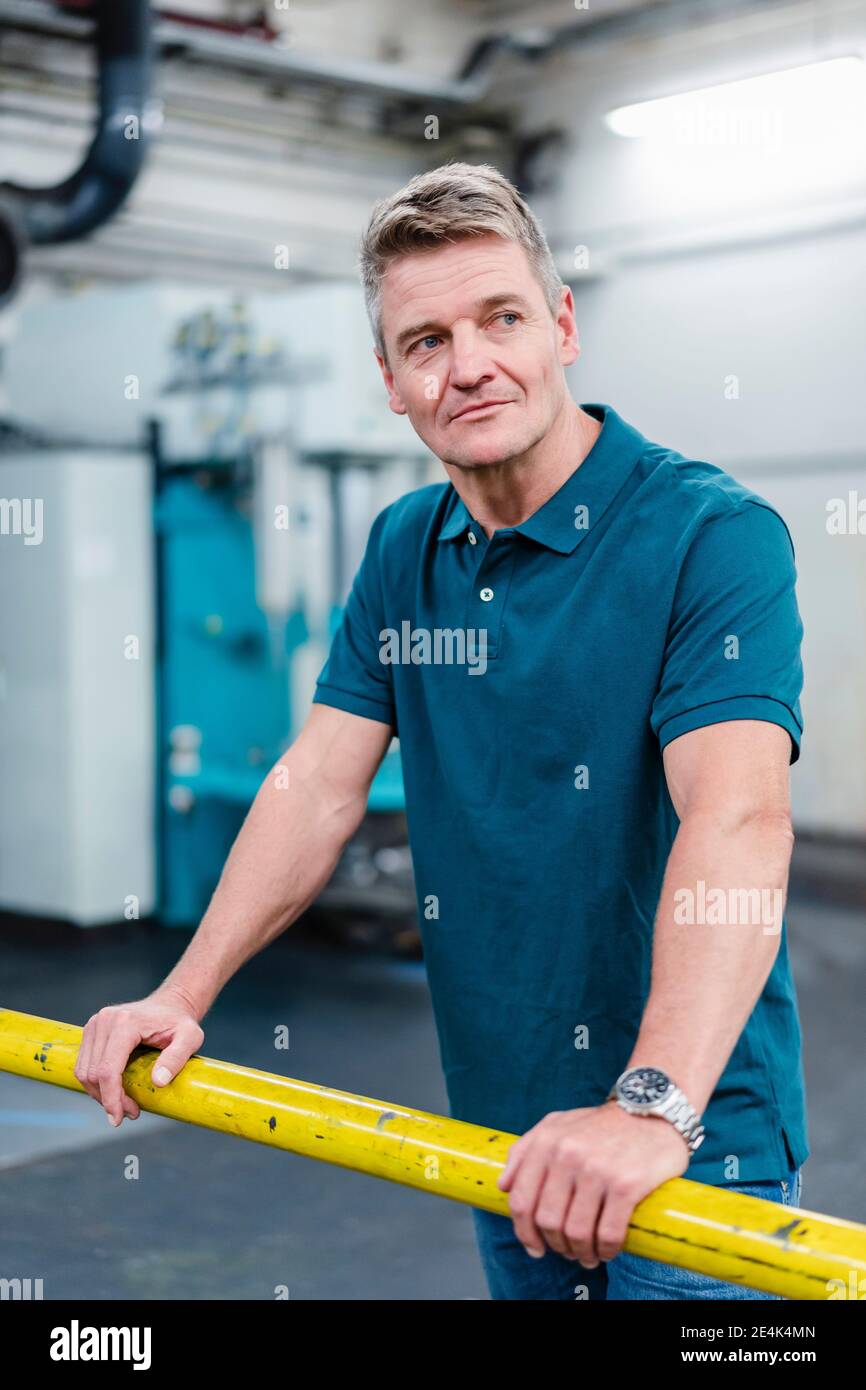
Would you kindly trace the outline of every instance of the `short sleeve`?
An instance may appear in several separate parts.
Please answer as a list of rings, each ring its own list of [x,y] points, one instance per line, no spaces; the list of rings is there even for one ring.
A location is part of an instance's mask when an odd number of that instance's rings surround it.
[[[339,624],[333,638],[328,658],[317,680],[313,703],[323,703],[361,716],[390,724],[396,733],[397,725],[391,666],[380,660],[381,644],[378,635],[382,627],[381,580],[379,560],[379,548],[385,512],[381,512],[373,523],[363,559],[356,575]]]
[[[780,515],[764,503],[750,503],[704,522],[689,547],[678,580],[658,689],[652,706],[651,723],[662,749],[672,740],[696,728],[729,720],[752,719],[777,723],[787,730],[791,739],[791,764],[799,758],[803,721],[799,702],[803,678],[800,649],[803,630],[795,594],[796,572],[794,550],[788,530]]]

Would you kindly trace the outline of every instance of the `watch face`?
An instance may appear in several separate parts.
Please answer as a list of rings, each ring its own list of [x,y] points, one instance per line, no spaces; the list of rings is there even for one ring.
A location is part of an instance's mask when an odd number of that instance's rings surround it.
[[[629,1103],[649,1108],[663,1099],[673,1089],[673,1082],[659,1069],[648,1067],[641,1067],[632,1071],[621,1085],[621,1094]]]

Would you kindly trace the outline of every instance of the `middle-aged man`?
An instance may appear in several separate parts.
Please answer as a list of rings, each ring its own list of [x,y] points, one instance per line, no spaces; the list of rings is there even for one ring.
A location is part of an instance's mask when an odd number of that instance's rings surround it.
[[[201,1020],[234,970],[284,930],[315,899],[364,813],[369,786],[393,736],[399,735],[426,961],[452,1115],[519,1135],[501,1178],[512,1217],[473,1211],[491,1296],[506,1299],[768,1297],[621,1250],[635,1203],[675,1175],[797,1204],[807,1147],[799,1026],[783,913],[790,855],[789,765],[799,757],[801,672],[793,547],[784,521],[768,503],[717,468],[650,441],[607,404],[574,404],[563,372],[580,354],[572,294],[561,282],[538,222],[511,184],[492,167],[450,164],[420,176],[376,207],[362,243],[362,269],[376,352],[390,402],[442,462],[448,479],[405,495],[378,515],[303,731],[280,761],[289,779],[266,778],[230,854],[208,911],[178,964],[148,999],[102,1009],[87,1022],[75,1074],[116,1123],[139,1112],[120,1080],[131,1049],[142,1042],[164,1049],[153,1080],[170,1081],[202,1042]]]

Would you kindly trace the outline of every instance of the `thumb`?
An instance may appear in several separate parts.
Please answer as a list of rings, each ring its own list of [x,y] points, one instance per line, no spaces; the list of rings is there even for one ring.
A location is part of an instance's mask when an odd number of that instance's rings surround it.
[[[189,1059],[190,1051],[184,1048],[182,1044],[175,1042],[163,1051],[152,1072],[152,1082],[158,1086],[163,1086],[171,1082]]]

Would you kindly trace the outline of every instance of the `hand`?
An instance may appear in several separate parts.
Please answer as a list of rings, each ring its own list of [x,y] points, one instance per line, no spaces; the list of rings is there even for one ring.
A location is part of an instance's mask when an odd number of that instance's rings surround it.
[[[190,1003],[174,992],[158,992],[140,1001],[104,1007],[89,1019],[85,1026],[73,1073],[90,1096],[104,1106],[112,1125],[119,1126],[125,1115],[134,1120],[140,1115],[140,1106],[122,1088],[122,1075],[133,1050],[142,1043],[165,1050],[154,1066],[151,1076],[154,1085],[161,1086],[169,1083],[201,1045],[204,1033]]]
[[[545,1240],[551,1249],[590,1268],[613,1258],[622,1248],[634,1206],[660,1184],[685,1172],[691,1156],[688,1144],[668,1120],[661,1117],[631,1115],[613,1101],[599,1106],[550,1113],[512,1145],[498,1187],[510,1192],[509,1205],[516,1235],[531,1256],[540,1257],[545,1253]]]

